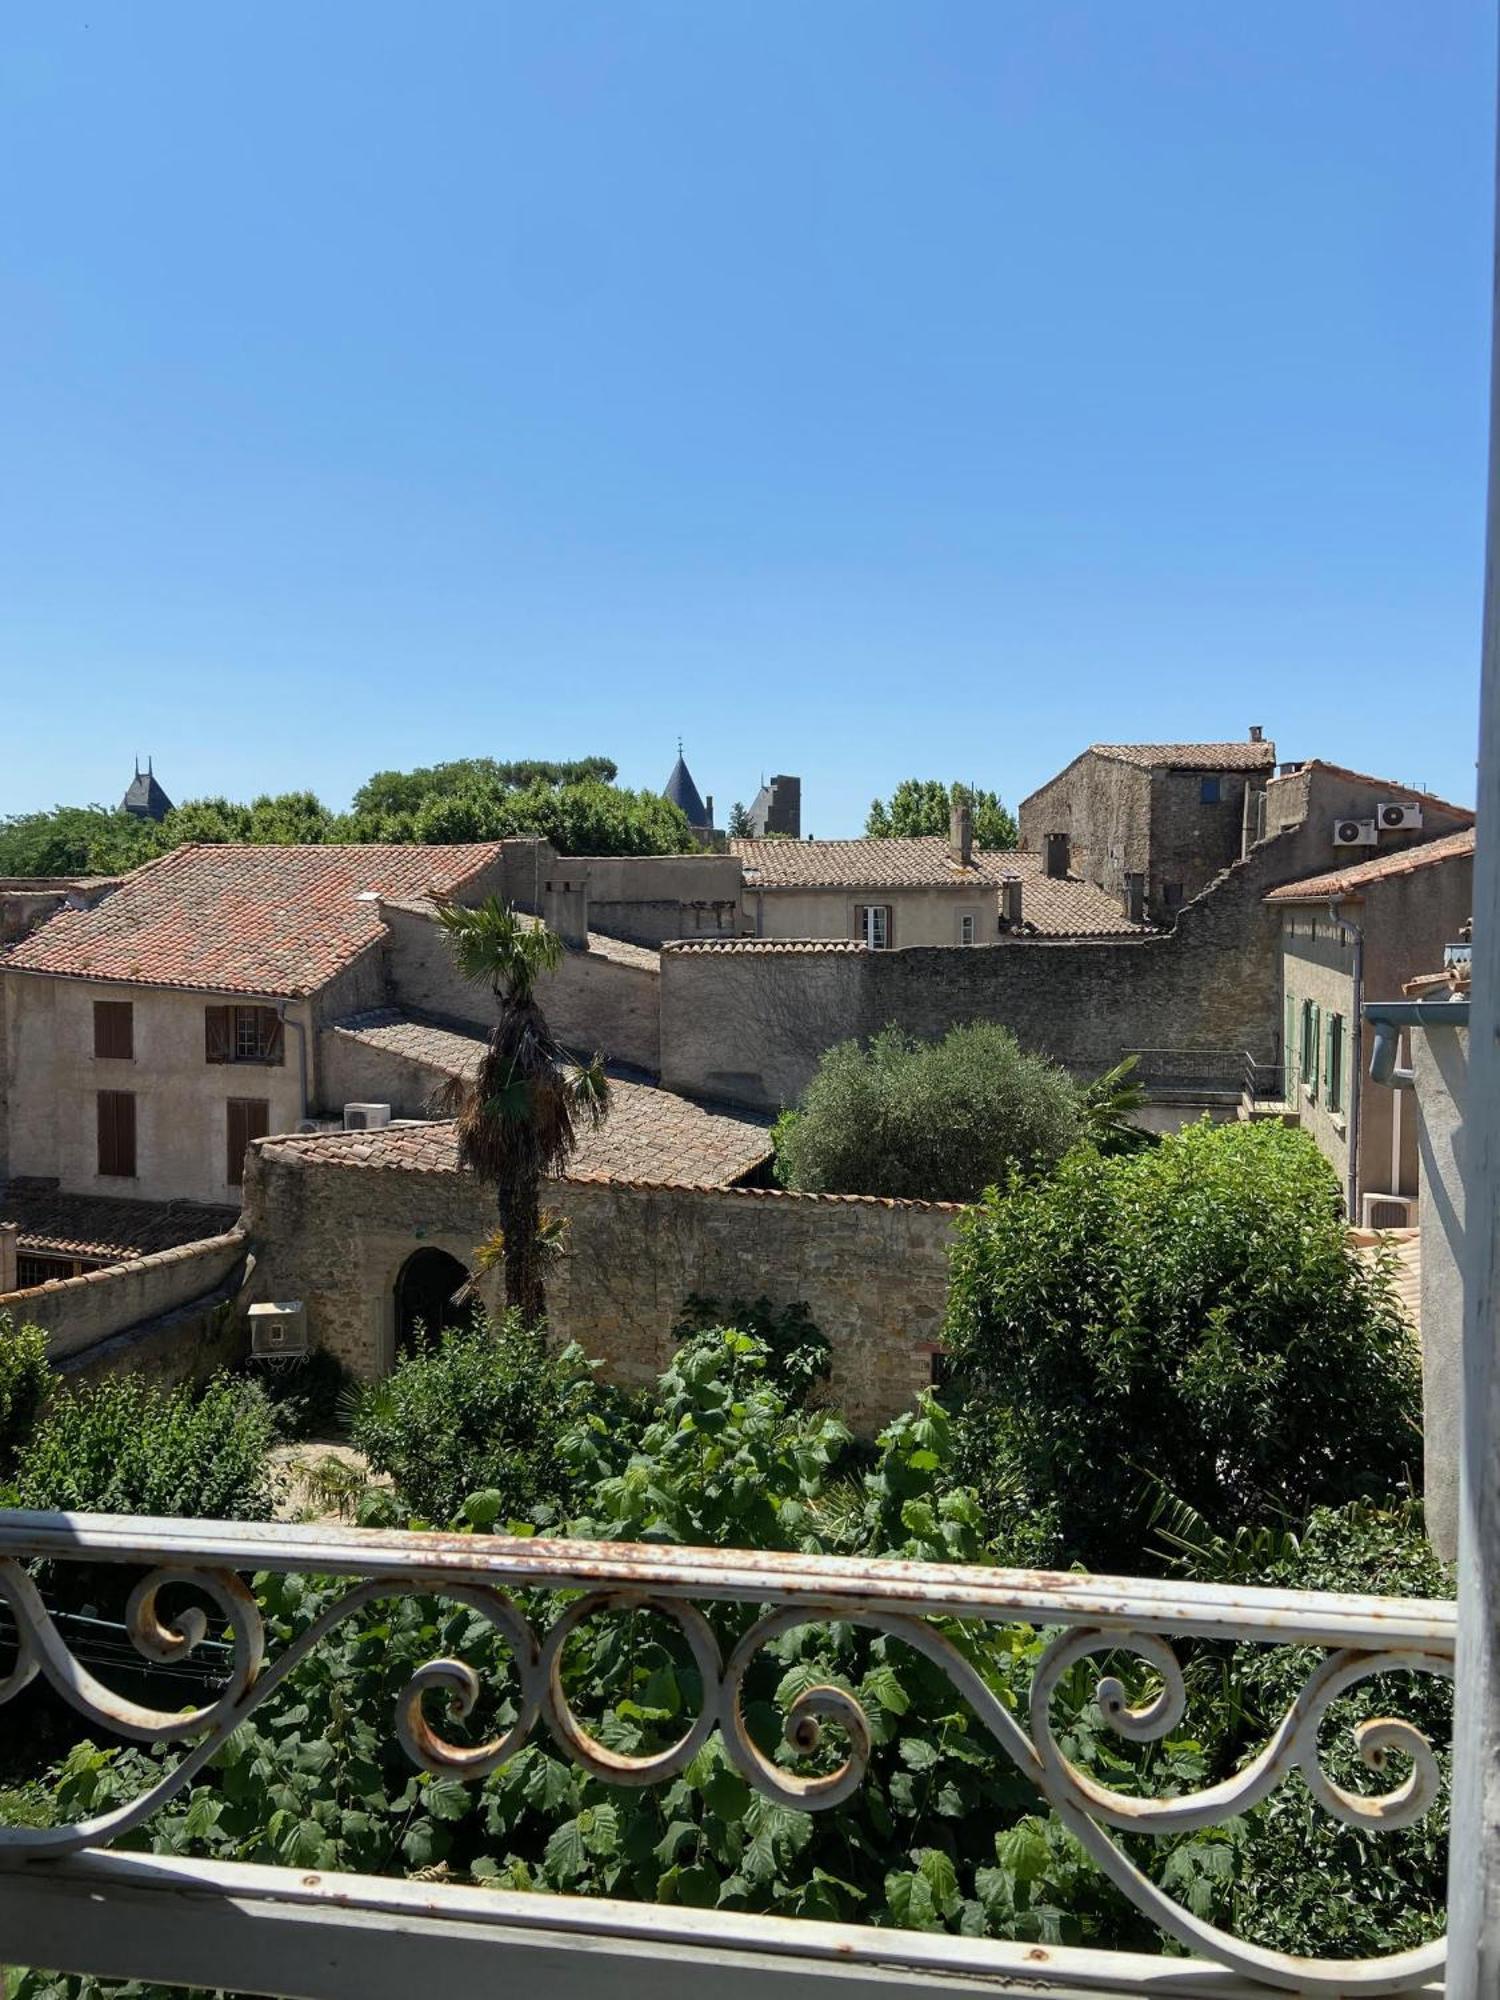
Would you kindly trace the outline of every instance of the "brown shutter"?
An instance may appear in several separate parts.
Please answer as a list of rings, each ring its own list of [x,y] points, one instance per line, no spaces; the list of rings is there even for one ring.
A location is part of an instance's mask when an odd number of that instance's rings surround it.
[[[259,1038],[264,1054],[264,1059],[268,1064],[279,1065],[284,1064],[284,1025],[274,1009],[261,1009],[261,1030]]]
[[[227,1103],[227,1158],[226,1179],[232,1187],[243,1183],[245,1154],[251,1141],[267,1136],[269,1125],[269,1105],[266,1099],[229,1099]]]
[[[94,1054],[96,1058],[128,1060],[133,1059],[133,1004],[129,1002],[95,1001],[94,1006]]]
[[[232,1010],[229,1006],[213,1005],[205,1008],[205,1061],[210,1064],[230,1062],[232,1053]]]
[[[134,1177],[136,1173],[136,1106],[133,1092],[103,1091],[97,1094],[98,1169],[101,1176]]]

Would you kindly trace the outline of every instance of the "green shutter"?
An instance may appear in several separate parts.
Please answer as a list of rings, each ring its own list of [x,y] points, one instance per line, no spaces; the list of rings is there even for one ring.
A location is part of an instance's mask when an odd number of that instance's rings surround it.
[[[1314,1005],[1312,1012],[1312,1031],[1310,1055],[1310,1076],[1313,1094],[1316,1099],[1319,1088],[1323,1036],[1322,1031],[1322,1011],[1320,1006]]]
[[[1294,1079],[1296,1063],[1295,1051],[1297,1018],[1295,997],[1288,990],[1285,1000],[1285,1018],[1283,1060],[1283,1099],[1288,1096]]]

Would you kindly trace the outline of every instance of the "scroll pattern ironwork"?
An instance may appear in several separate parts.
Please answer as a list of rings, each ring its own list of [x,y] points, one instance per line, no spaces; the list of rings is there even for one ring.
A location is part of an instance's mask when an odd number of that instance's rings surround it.
[[[394,1729],[408,1757],[424,1771],[476,1782],[514,1757],[543,1720],[563,1753],[603,1781],[639,1787],[680,1775],[717,1728],[737,1769],[763,1795],[801,1811],[831,1809],[861,1786],[871,1754],[871,1725],[856,1696],[841,1687],[809,1687],[785,1713],[785,1741],[804,1756],[817,1749],[829,1723],[844,1732],[845,1750],[835,1768],[804,1776],[766,1755],[746,1725],[744,1686],[751,1663],[765,1645],[802,1624],[844,1622],[895,1636],[937,1664],[1000,1749],[1027,1775],[1100,1867],[1151,1921],[1199,1955],[1271,1988],[1344,1994],[1400,1991],[1441,1972],[1443,1942],[1379,1959],[1311,1965],[1232,1936],[1174,1902],[1125,1853],[1111,1832],[1169,1834],[1224,1821],[1261,1801],[1297,1770],[1324,1811],[1350,1826],[1378,1832],[1413,1824],[1437,1801],[1441,1779],[1434,1747],[1412,1723],[1392,1716],[1364,1721],[1353,1732],[1364,1764],[1385,1773],[1394,1754],[1410,1763],[1408,1774],[1384,1793],[1357,1793],[1333,1781],[1323,1766],[1319,1734],[1332,1704],[1358,1683],[1388,1672],[1452,1675],[1452,1631],[1398,1620],[1389,1644],[1371,1638],[1371,1618],[1352,1622],[1352,1644],[1329,1643],[1260,1753],[1232,1777],[1185,1796],[1142,1797],[1105,1786],[1066,1756],[1052,1727],[1054,1696],[1071,1668],[1102,1655],[1131,1654],[1161,1682],[1155,1698],[1133,1707],[1118,1676],[1105,1673],[1095,1689],[1102,1715],[1120,1737],[1140,1743],[1164,1739],[1184,1717],[1188,1694],[1171,1634],[1206,1630],[1201,1604],[1175,1616],[1156,1586],[1118,1584],[1098,1598],[1108,1615],[1059,1615],[1056,1577],[1028,1603],[1022,1587],[999,1609],[991,1598],[966,1604],[952,1581],[1017,1573],[930,1571],[944,1586],[903,1606],[871,1586],[877,1572],[921,1581],[923,1565],[800,1564],[787,1603],[765,1581],[718,1584],[712,1567],[726,1552],[656,1550],[638,1580],[639,1552],[616,1553],[615,1579],[583,1587],[584,1548],[597,1572],[611,1567],[591,1545],[551,1544],[576,1559],[549,1566],[545,1544],[509,1544],[531,1554],[507,1561],[508,1580],[526,1589],[579,1590],[542,1634],[481,1563],[462,1568],[461,1557],[504,1544],[454,1538],[441,1568],[423,1563],[425,1537],[413,1537],[409,1564],[392,1562],[385,1543],[380,1574],[355,1581],[268,1663],[262,1613],[239,1568],[180,1550],[136,1586],[129,1599],[126,1627],[145,1661],[182,1661],[208,1637],[209,1619],[200,1607],[162,1616],[161,1595],[169,1585],[191,1585],[212,1605],[233,1639],[227,1683],[212,1703],[181,1714],[143,1708],[108,1688],[71,1654],[22,1559],[0,1555],[0,1595],[18,1626],[17,1658],[0,1685],[2,1705],[40,1676],[91,1723],[141,1741],[193,1746],[154,1786],[129,1804],[66,1827],[0,1827],[0,1863],[108,1846],[176,1796],[336,1627],[379,1598],[412,1593],[462,1603],[489,1621],[512,1655],[519,1690],[514,1721],[481,1744],[454,1742],[431,1720],[428,1697],[443,1697],[453,1722],[474,1714],[483,1688],[466,1661],[438,1656],[414,1671],[397,1700]],[[571,1633],[598,1611],[647,1609],[677,1623],[702,1678],[703,1707],[676,1744],[648,1755],[627,1756],[602,1743],[571,1709],[564,1683],[563,1654]],[[1058,1629],[1036,1667],[1025,1728],[940,1625],[964,1617],[994,1620]],[[727,1657],[698,1601],[751,1600],[759,1613]],[[1244,1637],[1307,1644],[1294,1619],[1260,1607],[1243,1617]],[[264,1567],[314,1570],[318,1565],[282,1556]],[[349,1535],[339,1564],[354,1570],[358,1535]],[[1232,1602],[1217,1615],[1224,1636],[1236,1635]]]

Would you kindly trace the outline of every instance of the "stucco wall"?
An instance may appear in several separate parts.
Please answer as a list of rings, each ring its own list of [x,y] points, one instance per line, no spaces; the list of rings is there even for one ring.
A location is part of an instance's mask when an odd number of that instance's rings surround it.
[[[1356,1057],[1352,948],[1342,941],[1328,912],[1302,908],[1283,914],[1283,998],[1290,996],[1297,1014],[1288,1053],[1284,1053],[1286,1101],[1297,1110],[1299,1122],[1334,1169],[1342,1189],[1347,1186],[1349,1167],[1349,1123]],[[1391,1093],[1369,1086],[1367,1078],[1360,1077],[1360,1189],[1370,1185],[1370,1163],[1375,1162],[1378,1185],[1392,1192],[1404,1192],[1379,1177],[1391,1158]],[[1340,1112],[1329,1108],[1323,1077],[1330,1018],[1342,1015],[1345,1035],[1344,1072]],[[1317,1075],[1310,1084],[1301,1078],[1301,1008],[1309,1000],[1323,1011]],[[1367,1045],[1362,1046],[1367,1069]],[[1357,1208],[1350,1220],[1359,1221]]]
[[[656,953],[605,940],[588,952],[569,950],[556,972],[545,976],[538,986],[539,1001],[553,1030],[567,1046],[656,1073],[660,1070],[659,971]],[[390,934],[386,950],[387,1002],[439,1019],[467,1024],[486,1033],[494,1023],[494,1007],[489,991],[459,977],[444,933],[432,919],[412,910],[383,904],[382,913]],[[324,1093],[332,1103],[335,1094],[330,1083]]]
[[[558,1184],[548,1200],[569,1218],[566,1255],[549,1280],[549,1325],[558,1342],[576,1340],[619,1381],[641,1385],[655,1378],[670,1352],[669,1330],[690,1292],[805,1301],[835,1348],[834,1398],[856,1426],[871,1430],[899,1411],[928,1380],[946,1293],[947,1248],[956,1211],[927,1205],[730,1190],[692,1190],[581,1182]],[[303,1299],[312,1337],[362,1377],[384,1372],[394,1358],[394,1285],[406,1259],[419,1248],[439,1247],[468,1265],[475,1244],[494,1228],[493,1202],[486,1188],[463,1175],[420,1174],[269,1160],[257,1151],[247,1189],[247,1224],[257,1248],[253,1297]]]
[[[891,908],[892,945],[897,948],[920,946],[960,946],[960,918],[964,913],[974,917],[976,942],[992,942],[998,933],[998,892],[991,884],[967,891],[940,888],[848,891],[840,889],[759,890],[752,886],[745,891],[752,929],[765,938],[816,939],[856,939],[859,935],[856,912],[863,905],[883,904]]]
[[[234,1202],[239,1194],[227,1175],[227,1099],[262,1098],[268,1101],[270,1131],[291,1131],[302,1115],[296,1036],[288,1032],[281,1065],[206,1063],[204,1012],[215,996],[6,972],[4,1087],[7,1103],[8,1174],[56,1178],[64,1192],[123,1195],[136,1198]],[[97,1096],[100,1090],[132,1091],[136,1098],[136,1175],[132,1178],[98,1175]],[[94,1000],[130,1001],[134,1008],[134,1055],[129,1061],[94,1057]],[[307,1003],[295,1002],[287,1009],[291,1020],[308,1020]]]
[[[1412,1032],[1420,1157],[1421,1305],[1424,1419],[1424,1491],[1427,1532],[1438,1554],[1451,1563],[1457,1551],[1463,1308],[1462,1252],[1466,1222],[1464,1109],[1467,1097],[1469,1056],[1467,1028]]]
[[[114,1336],[183,1307],[223,1285],[246,1257],[247,1238],[237,1230],[121,1264],[0,1297],[0,1310],[8,1311],[16,1322],[42,1326],[49,1335],[49,1357],[55,1362],[84,1353]]]

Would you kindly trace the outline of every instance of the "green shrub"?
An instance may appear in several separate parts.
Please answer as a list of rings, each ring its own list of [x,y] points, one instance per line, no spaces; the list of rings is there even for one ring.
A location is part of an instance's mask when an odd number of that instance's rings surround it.
[[[725,1302],[695,1293],[689,1295],[671,1335],[678,1346],[704,1333],[733,1329],[749,1335],[765,1347],[765,1378],[792,1403],[805,1403],[816,1386],[827,1381],[831,1371],[831,1345],[811,1317],[803,1301],[776,1307],[765,1294],[751,1302],[737,1297]]]
[[[1022,1050],[1009,1028],[976,1021],[953,1029],[939,1042],[923,1042],[890,1025],[866,1045],[851,1041],[828,1050],[795,1111],[783,1115],[775,1129],[777,1174],[784,1186],[798,1190],[969,1202],[1017,1168],[1027,1173],[1050,1169],[1082,1136],[1084,1125],[1077,1091],[1063,1070],[1042,1057]]]
[[[435,1343],[403,1360],[389,1377],[364,1389],[355,1404],[350,1435],[374,1471],[391,1475],[400,1498],[424,1520],[446,1523],[457,1517],[467,1497],[482,1492],[499,1496],[491,1518],[551,1520],[575,1489],[576,1475],[559,1455],[561,1439],[608,1404],[579,1348],[550,1355],[542,1331],[529,1329],[517,1313],[493,1322],[480,1316],[470,1327],[444,1331]]]
[[[47,1333],[42,1329],[25,1323],[17,1329],[10,1314],[0,1312],[0,1473],[10,1473],[17,1453],[28,1438],[53,1380],[47,1358]]]
[[[1161,1488],[1182,1499],[1220,1533],[1278,1514],[1300,1520],[1313,1506],[1399,1492],[1420,1458],[1420,1376],[1415,1344],[1385,1275],[1349,1255],[1335,1178],[1307,1136],[1272,1125],[1213,1127],[1203,1124],[1134,1157],[1105,1159],[1084,1148],[1044,1184],[1017,1184],[963,1218],[955,1251],[946,1331],[957,1388],[967,1394],[965,1464],[1019,1531],[1048,1530],[1052,1554],[1102,1567],[1140,1567],[1152,1499]]]
[[[19,1504],[25,1507],[215,1519],[265,1520],[271,1517],[278,1492],[269,1454],[277,1432],[271,1406],[253,1384],[221,1374],[199,1389],[153,1386],[134,1376],[111,1378],[55,1397],[18,1459],[15,1481]]]
[[[342,1412],[349,1395],[350,1379],[339,1361],[327,1349],[317,1348],[294,1360],[252,1364],[251,1380],[259,1386],[276,1411],[278,1428],[283,1437],[292,1440],[327,1437],[342,1432]]]

